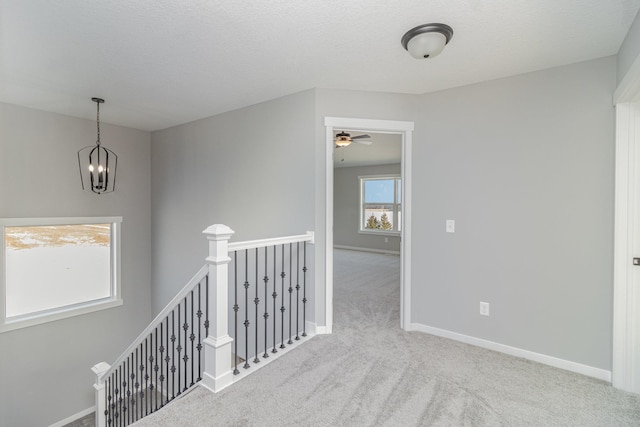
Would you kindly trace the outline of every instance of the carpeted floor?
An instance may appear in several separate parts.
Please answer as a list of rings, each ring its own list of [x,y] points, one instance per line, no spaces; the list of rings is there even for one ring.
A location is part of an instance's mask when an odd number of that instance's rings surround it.
[[[217,394],[198,388],[180,400],[138,422],[137,426],[464,426],[640,426],[640,396],[622,392],[599,380],[457,342],[417,332],[404,332],[399,329],[399,257],[348,251],[335,251],[334,333],[313,338],[282,358]]]

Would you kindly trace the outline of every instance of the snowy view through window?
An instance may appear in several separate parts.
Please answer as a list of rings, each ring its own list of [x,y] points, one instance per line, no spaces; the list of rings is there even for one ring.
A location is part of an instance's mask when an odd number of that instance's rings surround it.
[[[8,318],[110,297],[111,291],[110,256],[111,224],[83,224],[79,225],[19,226],[5,227],[6,290],[6,317]]]

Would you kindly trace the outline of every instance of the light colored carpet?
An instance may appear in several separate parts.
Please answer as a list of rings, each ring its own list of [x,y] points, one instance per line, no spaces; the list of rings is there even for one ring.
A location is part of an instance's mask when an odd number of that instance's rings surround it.
[[[640,426],[640,396],[622,392],[601,381],[499,353],[418,332],[404,332],[399,329],[399,257],[340,250],[335,254],[334,334],[315,337],[273,363],[217,394],[213,394],[199,387],[190,394],[142,420],[135,426],[498,426]]]

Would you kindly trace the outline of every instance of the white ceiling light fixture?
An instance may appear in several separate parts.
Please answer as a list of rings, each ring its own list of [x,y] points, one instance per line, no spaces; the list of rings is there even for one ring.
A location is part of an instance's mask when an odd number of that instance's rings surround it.
[[[441,53],[445,46],[451,39],[453,35],[453,30],[449,25],[438,23],[431,23],[415,27],[405,33],[401,40],[402,45],[414,58],[418,59],[431,58],[436,56]]]

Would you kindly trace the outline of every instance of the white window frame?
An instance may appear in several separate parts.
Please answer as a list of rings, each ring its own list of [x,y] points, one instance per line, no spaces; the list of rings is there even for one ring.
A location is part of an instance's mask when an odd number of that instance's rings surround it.
[[[17,329],[45,323],[119,306],[123,304],[121,293],[121,229],[122,217],[66,217],[64,218],[0,218],[0,289],[2,301],[0,303],[0,333]],[[111,295],[105,298],[73,304],[9,318],[6,317],[6,280],[5,227],[26,226],[71,225],[84,225],[87,224],[111,224],[110,259]]]
[[[398,203],[398,199],[401,195],[398,191],[397,181],[401,181],[401,175],[397,174],[385,174],[381,175],[368,175],[358,176],[359,184],[359,218],[358,233],[363,234],[379,235],[400,236],[402,232],[397,228],[400,224],[398,212],[398,206],[402,207],[402,202]],[[364,227],[365,215],[364,185],[366,180],[394,180],[394,191],[393,214],[393,230],[382,230],[368,229]]]

